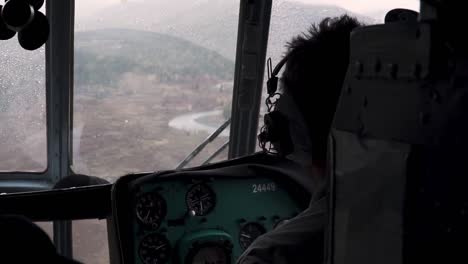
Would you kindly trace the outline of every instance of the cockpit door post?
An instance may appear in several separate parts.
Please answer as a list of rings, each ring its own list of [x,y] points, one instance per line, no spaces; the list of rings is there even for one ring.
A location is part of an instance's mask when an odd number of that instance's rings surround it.
[[[46,45],[46,83],[48,150],[48,171],[54,183],[71,174],[72,148],[71,134],[72,128],[73,86],[73,54],[74,50],[73,46],[74,40],[73,36],[74,32],[74,0],[66,1],[47,1],[46,6],[46,11],[51,27],[49,40]],[[72,233],[70,221],[63,221],[59,222],[54,222],[54,242],[60,254],[68,257],[72,257]]]
[[[229,158],[234,158],[253,153],[255,150],[257,139],[257,132],[260,106],[263,87],[263,79],[270,21],[272,2],[271,0],[241,0],[240,7],[235,71],[231,122],[229,152]]]

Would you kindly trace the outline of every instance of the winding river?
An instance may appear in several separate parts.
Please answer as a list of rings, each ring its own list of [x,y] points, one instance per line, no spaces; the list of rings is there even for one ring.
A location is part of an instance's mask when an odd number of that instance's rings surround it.
[[[199,112],[195,113],[191,113],[178,116],[173,119],[169,121],[169,127],[190,132],[206,132],[211,135],[219,126],[214,126],[203,123],[199,120],[205,117],[215,116],[219,116],[223,114],[223,110],[212,110],[214,111]],[[219,136],[229,137],[229,126]]]

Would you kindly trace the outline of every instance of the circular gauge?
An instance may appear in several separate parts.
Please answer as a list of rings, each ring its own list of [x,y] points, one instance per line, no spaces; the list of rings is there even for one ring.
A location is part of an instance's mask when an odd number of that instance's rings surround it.
[[[193,249],[188,255],[186,263],[193,264],[202,264],[211,263],[222,264],[226,264],[230,263],[230,253],[223,247],[219,245],[211,245],[207,246],[204,246]]]
[[[266,232],[265,228],[261,225],[257,223],[246,223],[241,229],[239,235],[239,241],[240,245],[243,250],[247,249],[252,243],[254,240]]]
[[[136,213],[137,217],[141,223],[154,229],[157,229],[161,223],[161,222],[166,215],[167,210],[166,203],[163,197],[156,193],[146,193],[138,197],[136,205]]]
[[[169,242],[165,236],[157,233],[147,235],[140,243],[139,248],[139,256],[141,260],[144,264],[162,264],[167,263],[170,257],[171,253],[171,247]]]
[[[196,184],[191,187],[188,191],[186,195],[186,203],[189,210],[195,212],[195,216],[203,216],[209,213],[214,207],[216,203],[216,196],[214,192],[208,185],[204,184]]]

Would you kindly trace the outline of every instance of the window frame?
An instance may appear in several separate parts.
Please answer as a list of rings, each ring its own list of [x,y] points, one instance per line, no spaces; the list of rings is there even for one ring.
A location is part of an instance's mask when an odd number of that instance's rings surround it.
[[[73,75],[74,65],[73,61],[74,49],[74,28],[75,0],[61,1],[54,1],[50,0],[46,2],[47,14],[51,27],[49,40],[46,46],[46,87],[47,91],[46,96],[47,115],[48,163],[48,180],[54,183],[67,176],[72,174],[71,167],[72,155],[73,85]],[[73,257],[72,246],[72,225],[71,221],[54,221],[54,242],[59,253],[68,257]]]
[[[234,85],[232,101],[231,123],[228,159],[240,157],[254,153],[256,149],[260,108],[263,89],[263,81],[265,70],[267,49],[272,6],[272,0],[261,0],[257,1],[245,0],[241,0],[240,5],[238,33],[236,51]]]
[[[72,140],[71,136],[72,126],[73,76],[74,6],[74,0],[62,1],[54,1],[50,0],[46,3],[46,12],[50,25],[50,36],[46,44],[45,61],[45,72],[46,112],[47,168],[42,172],[23,172],[19,171],[5,172],[0,172],[0,192],[8,193],[46,190],[51,189],[56,182],[72,173],[71,168]],[[72,238],[71,221],[54,221],[53,229],[54,242],[59,253],[65,256],[72,257]]]
[[[73,78],[73,34],[70,34],[73,29],[74,17],[74,0],[62,1],[52,1],[50,0],[46,2],[46,14],[49,20],[50,26],[50,34],[49,39],[46,44],[45,61],[45,71],[46,119],[47,161],[47,166],[45,170],[41,172],[13,171],[8,171],[0,172],[0,190],[24,191],[43,190],[52,188],[54,183],[70,173],[71,151],[72,108],[73,92],[72,82]],[[65,67],[62,65],[68,65],[71,67]]]

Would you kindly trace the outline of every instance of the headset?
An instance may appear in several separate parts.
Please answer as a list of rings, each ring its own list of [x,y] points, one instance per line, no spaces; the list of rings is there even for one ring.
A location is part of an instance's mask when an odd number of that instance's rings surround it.
[[[268,96],[265,102],[267,108],[267,112],[264,116],[264,126],[262,127],[258,136],[259,144],[263,151],[271,154],[275,154],[281,156],[286,156],[294,152],[297,146],[291,136],[291,131],[294,126],[292,123],[297,123],[302,124],[299,130],[303,132],[306,130],[302,116],[295,106],[295,102],[288,95],[278,92],[278,85],[280,80],[277,76],[283,67],[291,56],[291,53],[281,59],[281,61],[273,69],[271,57],[267,61],[267,75],[268,73],[267,90]],[[302,135],[299,137],[308,137],[308,135]]]

